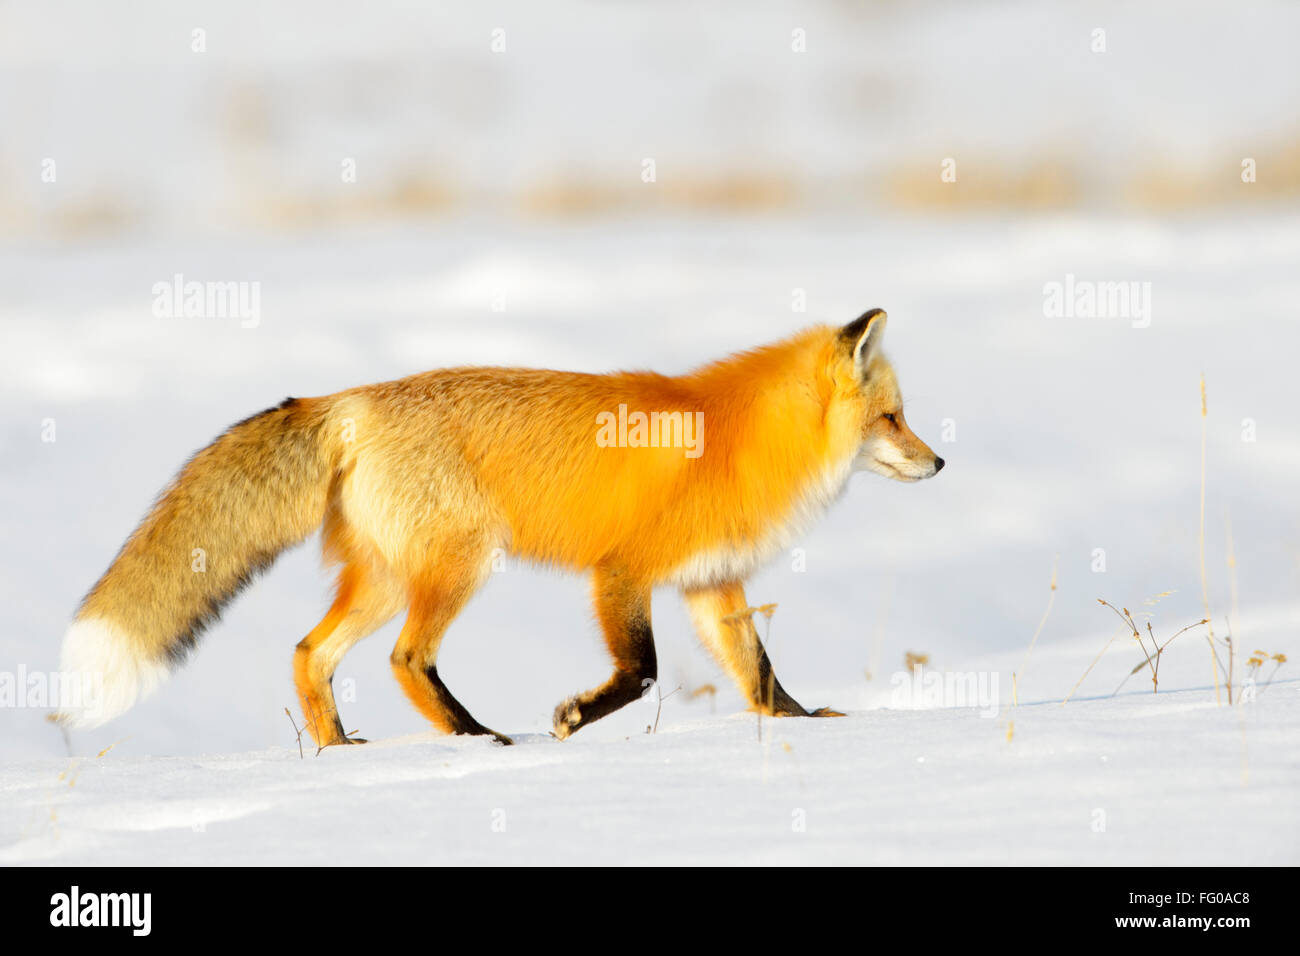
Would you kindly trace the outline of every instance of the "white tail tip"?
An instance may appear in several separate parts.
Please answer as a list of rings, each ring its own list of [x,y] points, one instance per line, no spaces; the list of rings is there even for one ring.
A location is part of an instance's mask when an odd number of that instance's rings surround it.
[[[168,675],[169,669],[166,664],[145,656],[134,641],[114,625],[102,619],[86,618],[75,621],[66,633],[61,650],[58,711],[53,718],[66,727],[89,728],[100,726],[129,709],[137,701],[156,689]]]

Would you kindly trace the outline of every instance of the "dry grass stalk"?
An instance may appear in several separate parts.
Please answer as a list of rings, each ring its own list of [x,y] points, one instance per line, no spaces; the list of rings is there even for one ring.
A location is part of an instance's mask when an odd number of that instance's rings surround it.
[[[1227,685],[1229,705],[1233,704],[1233,686],[1235,666],[1235,645],[1232,636],[1238,633],[1238,588],[1235,552],[1229,515],[1225,512],[1226,560],[1229,573],[1230,591],[1230,616],[1227,621],[1227,638],[1229,659]]]
[[[778,605],[774,603],[770,603],[755,607],[748,607],[728,615],[722,618],[722,622],[739,626],[752,626],[752,619],[755,614],[763,614],[767,621],[766,631],[763,641],[764,648],[770,650],[771,619]],[[769,675],[767,691],[769,711],[774,709],[774,698],[775,676],[773,668],[769,668]],[[757,706],[756,711],[758,722],[758,741],[762,743],[762,708]],[[760,695],[763,688],[759,688]]]
[[[1201,452],[1201,473],[1199,519],[1199,545],[1200,569],[1203,595],[1204,615],[1208,625],[1207,642],[1212,654],[1212,664],[1217,703],[1222,704],[1220,685],[1220,667],[1214,647],[1214,634],[1211,619],[1205,551],[1206,458],[1208,429],[1207,420],[1207,402],[1205,378],[1202,374],[1200,381],[1202,431]]]
[[[1104,655],[1111,645],[1125,631],[1121,631],[1112,636],[1096,657],[1091,663],[1070,691],[1062,701],[1060,705],[1064,706],[1077,690],[1083,681]]]
[[[711,713],[716,713],[716,707],[717,687],[712,683],[705,683],[691,689],[687,693],[688,700],[694,700],[705,695],[709,698],[710,702]]]
[[[292,715],[290,710],[287,706],[284,711],[291,722],[296,734],[296,738],[300,753],[300,759],[305,759],[302,744],[302,736],[304,729],[299,729]]]
[[[646,731],[647,734],[656,734],[659,725],[663,701],[669,698],[683,689],[682,685],[678,685],[674,690],[665,695],[660,691],[658,683],[655,683],[657,708],[655,718],[652,726],[647,726]]]
[[[1049,599],[1043,615],[1035,631],[1027,650],[1020,669],[1012,674],[1012,704],[1013,708],[1018,705],[1018,678],[1024,671],[1037,641],[1043,630],[1052,610],[1057,590],[1057,566],[1059,556],[1053,560],[1053,569],[1051,578]]]
[[[1260,670],[1270,660],[1274,662],[1274,667],[1260,690],[1266,689],[1271,683],[1273,678],[1282,665],[1286,663],[1288,659],[1286,655],[1282,653],[1270,654],[1266,651],[1256,649],[1247,661],[1248,677],[1253,681],[1257,681]]]
[[[905,665],[907,670],[911,671],[929,664],[931,656],[927,653],[922,653],[907,651],[905,654]]]
[[[1100,597],[1097,601],[1104,606],[1110,608],[1125,624],[1130,630],[1132,635],[1139,643],[1145,659],[1133,668],[1114,693],[1118,693],[1127,679],[1146,667],[1150,668],[1154,694],[1158,691],[1158,670],[1164,650],[1180,635],[1197,626],[1210,623],[1207,618],[1186,626],[1174,634],[1162,644],[1158,642],[1150,621],[1146,623],[1147,634],[1150,639],[1153,653],[1148,651],[1145,641],[1138,626],[1127,608],[1120,609]]]

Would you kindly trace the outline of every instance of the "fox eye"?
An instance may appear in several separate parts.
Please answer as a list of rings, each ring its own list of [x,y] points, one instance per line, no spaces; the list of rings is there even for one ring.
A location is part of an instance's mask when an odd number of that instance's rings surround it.
[[[893,413],[888,413],[882,416],[885,420],[892,424],[896,424],[896,415]]]

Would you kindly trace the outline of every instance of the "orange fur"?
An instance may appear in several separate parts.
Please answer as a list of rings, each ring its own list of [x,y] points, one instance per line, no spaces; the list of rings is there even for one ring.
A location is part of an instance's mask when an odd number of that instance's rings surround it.
[[[760,683],[771,669],[752,626],[730,627],[719,620],[745,605],[742,582],[759,564],[783,548],[841,492],[852,469],[865,467],[905,481],[931,475],[943,465],[906,425],[893,371],[878,350],[886,316],[876,309],[842,329],[822,325],[674,378],[643,371],[598,375],[529,369],[471,368],[440,370],[288,404],[235,427],[192,461],[88,598],[80,615],[108,621],[133,636],[136,655],[165,655],[250,572],[320,522],[326,555],[343,563],[335,605],[297,648],[294,677],[310,730],[319,743],[344,742],[328,681],[345,650],[406,605],[411,609],[392,656],[395,677],[415,705],[435,726],[452,733],[492,733],[472,719],[436,676],[436,656],[446,628],[488,573],[495,553],[593,574],[598,617],[616,667],[610,681],[557,707],[556,734],[562,737],[636,697],[655,673],[648,598],[654,585],[670,583],[683,588],[704,640],[753,705],[774,713],[808,713],[790,698],[763,702]],[[599,440],[600,422],[621,409],[686,417],[702,426],[697,455],[677,447],[611,447]],[[221,581],[190,581],[172,565],[190,541],[214,534],[212,522],[229,523],[218,536],[228,557]],[[166,609],[147,625],[126,604],[134,599]]]

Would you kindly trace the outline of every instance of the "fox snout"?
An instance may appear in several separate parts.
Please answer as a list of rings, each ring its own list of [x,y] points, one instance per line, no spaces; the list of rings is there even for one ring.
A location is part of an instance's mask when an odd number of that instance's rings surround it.
[[[868,439],[860,452],[856,463],[859,469],[872,471],[897,481],[912,482],[934,477],[944,466],[945,462],[922,443],[918,442],[920,449],[911,452],[886,437]]]
[[[872,471],[895,480],[911,482],[933,477],[944,467],[945,461],[933,452],[909,427],[900,412],[883,416],[868,431],[859,453],[856,464],[859,469]]]

